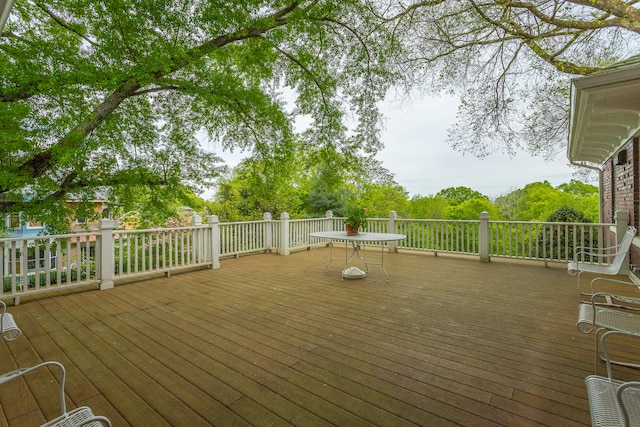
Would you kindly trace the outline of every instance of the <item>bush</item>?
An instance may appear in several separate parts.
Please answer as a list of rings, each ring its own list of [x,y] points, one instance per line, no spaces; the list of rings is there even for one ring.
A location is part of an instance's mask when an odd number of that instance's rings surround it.
[[[540,234],[538,237],[539,246],[540,256],[546,259],[563,260],[571,260],[574,256],[574,246],[582,246],[596,249],[598,236],[596,231],[591,232],[592,228],[587,228],[582,235],[574,237],[574,233],[581,229],[577,229],[573,227],[569,227],[566,233],[554,234],[551,225],[545,225],[544,234]],[[569,223],[592,223],[591,219],[583,213],[571,208],[564,206],[557,210],[547,218],[546,222]],[[589,257],[586,255],[584,261],[588,261]],[[547,237],[543,242],[543,236]],[[569,244],[567,245],[567,239]]]
[[[61,269],[60,275],[61,279],[61,284],[65,284],[67,281],[67,275],[70,274],[70,281],[74,282],[78,280],[78,268],[74,265],[69,269],[65,268]],[[36,286],[36,277],[35,273],[28,273],[27,278],[28,288],[33,290]],[[3,292],[11,292],[11,276],[4,276],[2,281],[3,283]],[[58,270],[54,268],[49,271],[50,285],[57,285]],[[40,287],[46,285],[46,271],[39,271],[38,278]],[[86,268],[86,264],[80,264],[80,280],[87,280]],[[94,261],[91,261],[89,268],[89,278],[95,278],[95,273],[96,267]],[[22,276],[18,276],[16,280],[18,287],[22,282]]]

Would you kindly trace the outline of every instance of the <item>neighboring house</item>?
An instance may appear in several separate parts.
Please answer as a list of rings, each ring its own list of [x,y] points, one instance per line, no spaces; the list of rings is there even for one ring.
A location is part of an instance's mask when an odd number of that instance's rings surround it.
[[[571,80],[571,109],[569,142],[567,155],[572,164],[596,170],[600,177],[600,222],[614,222],[616,211],[626,211],[629,215],[630,225],[638,226],[640,222],[640,154],[638,141],[640,136],[640,56],[634,56],[603,71]],[[630,256],[630,264],[640,267],[640,248],[633,247]]]
[[[5,226],[8,232],[7,238],[22,238],[27,239],[36,237],[47,233],[44,227],[41,223],[27,222],[22,219],[20,213],[4,216]],[[12,250],[15,250],[16,267],[16,271],[22,271],[21,261],[23,260],[22,254],[25,249],[22,241],[18,241],[13,249],[4,245],[0,245],[0,255],[2,261],[0,265],[0,272],[4,275],[13,273]],[[33,248],[33,241],[31,241],[31,246],[28,247],[27,262],[27,272],[31,272],[35,270],[37,261],[39,265],[38,269],[44,269],[47,264],[44,250],[36,251]],[[99,225],[98,221],[88,222],[86,218],[76,218],[70,226],[72,233],[83,232],[87,230],[97,230]],[[109,205],[106,199],[98,198],[93,201],[95,211],[103,218],[110,217]],[[86,252],[86,247],[84,238],[71,238],[70,243],[75,247],[79,240],[83,246],[81,249],[82,253]],[[59,262],[56,258],[56,253],[52,252],[48,262],[49,268],[55,268]],[[93,257],[95,254],[95,237],[91,238],[88,257]],[[72,205],[78,202],[74,201],[68,201],[67,203]],[[36,252],[38,253],[38,261],[36,258]]]
[[[22,238],[26,238],[38,236],[45,229],[42,225],[37,223],[22,221],[21,214],[14,214],[5,216],[5,226],[9,234],[5,237],[13,238],[17,237]],[[12,262],[12,248],[4,245],[0,245],[0,252],[2,256],[2,265],[0,265],[0,270],[5,275],[13,272]],[[15,248],[16,266],[16,271],[21,271],[21,256],[24,249],[22,242],[18,242]],[[34,249],[28,253],[27,271],[31,271],[35,269],[36,261],[36,255]],[[44,268],[47,261],[44,257],[44,251],[38,255],[40,268]],[[56,264],[56,257],[53,253],[49,260],[49,264],[51,268],[55,268]]]

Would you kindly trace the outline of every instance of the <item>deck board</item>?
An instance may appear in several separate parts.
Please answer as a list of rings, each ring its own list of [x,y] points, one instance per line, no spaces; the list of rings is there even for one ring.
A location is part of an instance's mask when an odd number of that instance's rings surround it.
[[[116,426],[294,425],[305,426],[433,425],[498,426],[582,426],[590,424],[584,378],[594,372],[593,337],[577,332],[577,279],[567,275],[564,266],[512,260],[496,260],[481,264],[476,258],[411,252],[384,255],[390,282],[378,266],[372,266],[365,280],[340,280],[341,263],[334,261],[325,273],[328,249],[315,249],[286,256],[264,254],[222,260],[220,269],[196,271],[121,285],[114,289],[22,298],[21,305],[9,308],[25,334],[18,341],[0,343],[0,369],[4,371],[50,359],[63,363],[68,370],[67,406],[89,405],[97,413],[107,415]],[[53,418],[57,409],[52,374],[48,373],[0,388],[0,425],[17,426]],[[616,366],[616,376],[622,380],[640,379],[640,371]],[[628,342],[631,353],[638,348]]]

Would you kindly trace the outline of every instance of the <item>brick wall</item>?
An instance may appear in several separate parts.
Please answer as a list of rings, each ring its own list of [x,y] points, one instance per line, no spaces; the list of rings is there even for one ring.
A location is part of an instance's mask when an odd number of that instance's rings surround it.
[[[615,210],[615,199],[613,191],[613,187],[615,167],[613,165],[613,160],[609,159],[603,166],[601,190],[601,198],[600,202],[602,207],[602,215],[601,222],[610,223],[614,222]]]
[[[630,216],[630,225],[638,225],[638,212],[640,189],[638,186],[639,175],[638,170],[638,143],[631,139],[618,150],[603,166],[603,174],[601,194],[601,201],[603,209],[603,222],[614,222],[615,211],[621,210],[629,212]],[[626,159],[623,164],[616,165],[619,155],[622,151],[626,151]]]
[[[602,211],[603,215],[602,222],[615,222],[615,211],[625,211],[629,212],[630,225],[638,226],[640,198],[640,192],[639,149],[637,140],[629,139],[603,166],[601,194]],[[630,254],[630,264],[640,265],[640,250],[632,246],[632,250]],[[618,156],[621,151],[626,151],[626,160],[621,164],[617,165]]]

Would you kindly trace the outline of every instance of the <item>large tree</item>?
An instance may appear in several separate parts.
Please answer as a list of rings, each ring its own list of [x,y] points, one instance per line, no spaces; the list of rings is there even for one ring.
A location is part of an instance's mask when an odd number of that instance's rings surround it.
[[[440,190],[436,195],[438,198],[438,196],[448,200],[452,206],[456,206],[466,201],[474,199],[483,199],[481,198],[489,199],[479,192],[467,187],[461,186],[456,187],[451,187]]]
[[[160,206],[165,193],[174,199],[182,193],[207,187],[219,173],[221,161],[200,144],[203,139],[228,147],[258,151],[291,138],[294,120],[302,114],[312,120],[306,139],[351,154],[359,152],[373,153],[379,148],[377,100],[382,99],[394,77],[385,62],[394,45],[372,1],[338,0],[263,1],[151,0],[124,1],[64,0],[25,0],[17,2],[0,40],[0,213],[24,212],[25,216],[48,222],[51,227],[63,229],[67,223],[67,198],[90,200],[97,188],[108,188],[121,200],[140,191],[154,193]],[[286,104],[283,88],[295,99],[293,105]]]
[[[554,157],[565,151],[568,125],[569,78],[594,72],[640,52],[640,11],[636,0],[550,0],[528,1],[505,0],[495,1],[461,0],[409,1],[399,0],[386,15],[395,28],[395,36],[404,41],[405,51],[400,51],[398,62],[407,77],[406,83],[410,87],[421,86],[429,90],[454,92],[461,100],[457,123],[450,131],[449,140],[454,148],[481,156],[501,151],[513,154],[523,149],[533,154]]]

